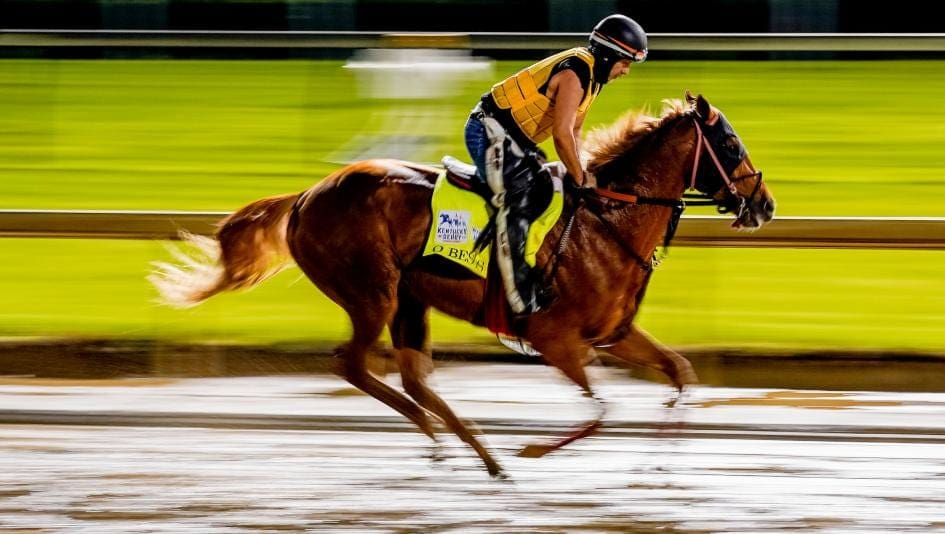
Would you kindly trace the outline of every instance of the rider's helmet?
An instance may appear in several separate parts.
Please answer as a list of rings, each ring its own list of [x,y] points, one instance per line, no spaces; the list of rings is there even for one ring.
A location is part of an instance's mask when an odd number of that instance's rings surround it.
[[[643,62],[647,56],[647,35],[640,25],[630,18],[623,15],[615,14],[604,18],[595,26],[589,37],[588,49],[595,57],[595,78],[598,82],[606,83],[608,74],[612,65],[622,59],[628,59],[635,63]]]

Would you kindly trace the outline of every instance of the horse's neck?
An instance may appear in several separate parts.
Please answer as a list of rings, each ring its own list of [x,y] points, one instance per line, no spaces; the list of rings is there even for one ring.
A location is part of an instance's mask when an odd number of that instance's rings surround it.
[[[599,244],[610,243],[602,247],[589,244],[585,247],[577,243],[564,245],[589,253],[597,250],[603,255],[623,255],[617,250],[625,247],[644,260],[649,259],[656,247],[662,240],[673,211],[671,207],[645,204],[616,206],[604,210],[594,207],[579,208],[570,199],[564,213],[576,213],[572,229],[580,229],[580,236],[592,228],[598,228],[591,240]],[[693,129],[686,126],[687,122],[675,122],[661,139],[656,140],[648,147],[649,153],[637,158],[638,164],[622,172],[615,173],[626,177],[626,182],[615,184],[617,191],[635,194],[641,197],[680,200],[684,191],[686,170],[692,163],[694,143],[688,140],[693,134]],[[563,236],[570,217],[564,217],[559,221],[556,233],[560,240]],[[613,264],[616,276],[626,271],[621,265]],[[604,268],[612,262],[604,261],[599,264]],[[557,242],[553,254],[561,244],[561,240]]]
[[[694,144],[686,140],[692,135],[692,129],[685,127],[685,123],[675,123],[662,141],[652,144],[651,153],[639,158],[639,162],[629,175],[634,184],[630,187],[640,196],[667,199],[681,199],[685,186],[684,176],[687,163],[691,163],[691,155]]]
[[[630,259],[631,264],[637,260],[648,261],[657,246],[661,242],[672,212],[671,208],[655,205],[637,205],[614,209],[593,216],[603,218],[605,222],[609,226],[601,236],[602,239],[614,241],[613,245],[617,248],[623,248],[635,254],[638,258]]]
[[[643,198],[670,200],[680,200],[685,190],[685,177],[687,166],[691,164],[694,144],[686,140],[692,132],[691,128],[685,127],[685,123],[677,123],[663,140],[653,144],[650,155],[639,158],[639,164],[627,174],[633,177],[633,183],[626,189]],[[643,257],[647,258],[661,241],[673,211],[669,206],[640,204],[616,209],[605,215],[624,242]]]

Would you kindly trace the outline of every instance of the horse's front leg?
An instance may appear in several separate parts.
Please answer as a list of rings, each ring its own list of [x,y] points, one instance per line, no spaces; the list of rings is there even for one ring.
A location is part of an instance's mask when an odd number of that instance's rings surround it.
[[[600,349],[627,363],[653,369],[661,372],[667,376],[681,394],[686,385],[698,384],[698,378],[691,364],[686,358],[659,342],[637,325],[632,325],[630,333],[612,346]]]
[[[584,396],[594,400],[598,411],[596,418],[586,423],[567,436],[550,443],[528,445],[520,451],[519,456],[528,457],[541,457],[575,441],[593,434],[601,427],[605,412],[605,404],[594,393],[586,376],[585,367],[588,353],[591,347],[576,335],[569,338],[555,337],[532,339],[533,345],[542,355],[546,362],[556,367],[583,390]]]

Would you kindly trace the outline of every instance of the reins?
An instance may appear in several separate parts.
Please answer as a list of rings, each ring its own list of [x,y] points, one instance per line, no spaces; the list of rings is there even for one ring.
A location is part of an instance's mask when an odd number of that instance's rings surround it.
[[[663,248],[665,252],[674,236],[681,216],[685,208],[685,204],[682,200],[656,197],[643,197],[636,195],[623,193],[601,188],[595,188],[591,191],[598,196],[624,203],[626,208],[638,205],[652,205],[672,208],[672,215],[667,223],[667,227],[664,237]],[[647,272],[652,271],[656,262],[655,256],[649,260],[644,259],[628,245],[610,221],[605,218],[602,213],[592,209],[590,211],[599,220],[610,235],[625,252],[629,256]]]

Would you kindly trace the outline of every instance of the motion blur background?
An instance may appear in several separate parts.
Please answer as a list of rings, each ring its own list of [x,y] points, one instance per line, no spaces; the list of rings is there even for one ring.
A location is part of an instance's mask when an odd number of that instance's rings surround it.
[[[533,46],[510,49],[424,49],[423,39],[372,49],[345,47],[58,46],[33,44],[0,47],[0,209],[173,210],[231,211],[262,196],[305,189],[346,162],[379,155],[436,163],[444,153],[467,159],[461,134],[467,112],[492,83],[550,52],[537,37]],[[777,197],[779,216],[944,216],[945,62],[942,51],[665,50],[654,44],[647,63],[633,66],[629,76],[607,87],[586,122],[585,130],[609,124],[626,111],[659,112],[662,99],[682,97],[686,89],[703,94],[729,117]],[[933,354],[945,352],[945,255],[942,251],[715,248],[676,247],[656,273],[639,321],[659,339],[682,350],[694,347],[790,352],[829,349]],[[940,32],[940,19],[922,15],[925,3],[906,0],[893,4],[850,0],[584,1],[385,1],[7,0],[0,4],[0,25],[6,30],[45,28],[84,30],[228,30],[383,32],[562,32],[574,35],[570,46],[582,45],[595,21],[613,12],[627,13],[651,33],[780,32]],[[169,259],[164,243],[144,240],[38,239],[0,238],[0,336],[11,339],[52,338],[323,346],[345,339],[349,328],[343,314],[293,268],[245,295],[222,295],[192,311],[159,308],[145,279],[152,261]],[[435,315],[433,343],[495,343],[487,332]]]
[[[906,0],[893,4],[871,0],[724,0],[665,2],[658,0],[269,0],[244,1],[223,0],[7,0],[1,9],[5,28],[158,29],[196,30],[276,30],[502,32],[585,32],[604,16],[617,12],[630,15],[649,32],[940,32],[941,22],[934,17],[921,16],[928,4],[918,0]]]

